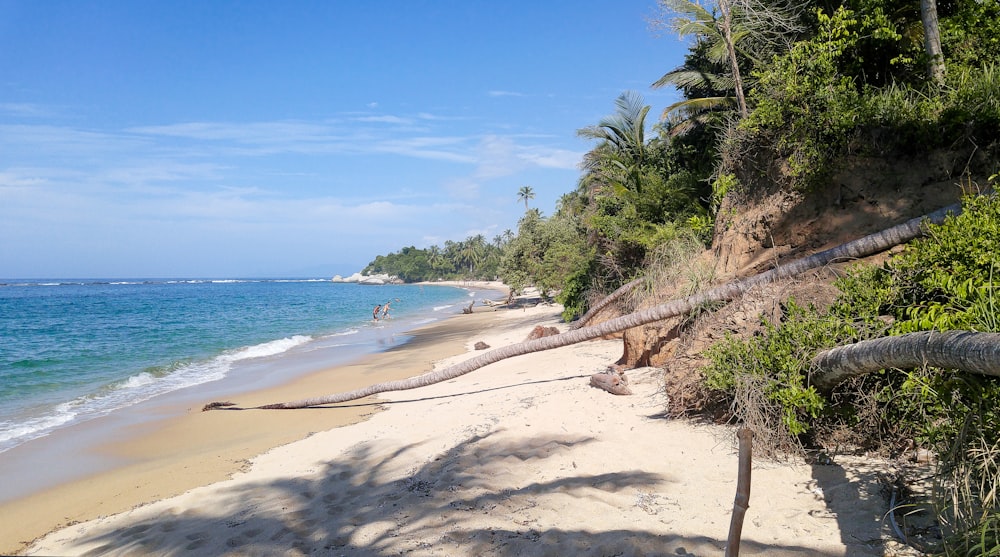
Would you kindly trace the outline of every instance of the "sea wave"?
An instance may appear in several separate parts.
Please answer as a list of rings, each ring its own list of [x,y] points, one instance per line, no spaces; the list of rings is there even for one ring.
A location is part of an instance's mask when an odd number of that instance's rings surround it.
[[[224,378],[236,362],[278,355],[311,341],[312,337],[301,335],[289,337],[229,351],[206,360],[175,364],[167,368],[161,368],[139,372],[117,382],[105,386],[94,392],[57,405],[45,411],[44,415],[22,420],[0,422],[0,453],[8,450],[22,443],[45,436],[63,426],[96,418],[170,392]]]

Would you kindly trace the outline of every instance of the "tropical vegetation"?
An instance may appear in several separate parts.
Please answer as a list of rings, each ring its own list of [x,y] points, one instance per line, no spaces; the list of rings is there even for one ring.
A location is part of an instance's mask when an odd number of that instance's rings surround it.
[[[516,231],[490,244],[482,238],[423,249],[411,248],[373,260],[366,272],[388,272],[412,281],[433,278],[499,278],[517,291],[531,285],[563,304],[565,320],[575,319],[609,293],[646,275],[655,255],[674,242],[696,239],[709,248],[731,224],[739,207],[770,191],[817,197],[838,186],[832,178],[855,158],[921,160],[943,151],[956,165],[954,174],[967,191],[962,214],[949,219],[882,265],[859,265],[835,282],[840,294],[828,308],[785,299],[777,318],[763,319],[756,335],[734,334],[707,350],[703,375],[706,400],[718,402],[734,420],[782,433],[785,451],[820,447],[833,436],[860,449],[898,455],[915,445],[930,448],[938,455],[937,514],[942,530],[939,551],[951,555],[1000,555],[1000,380],[953,370],[927,368],[880,372],[852,379],[826,393],[809,382],[817,352],[837,345],[921,331],[963,330],[997,332],[1000,303],[1000,202],[992,193],[1000,163],[1000,3],[994,0],[862,0],[789,2],[785,0],[658,0],[662,12],[656,24],[691,40],[683,64],[664,73],[652,86],[677,88],[683,96],[651,122],[650,108],[638,93],[627,91],[615,98],[609,116],[578,130],[593,146],[583,159],[581,175],[549,216],[528,205],[535,192],[526,185],[516,195],[526,208]],[[737,284],[581,329],[524,349],[545,349],[690,311],[709,299],[722,303],[743,291]]]

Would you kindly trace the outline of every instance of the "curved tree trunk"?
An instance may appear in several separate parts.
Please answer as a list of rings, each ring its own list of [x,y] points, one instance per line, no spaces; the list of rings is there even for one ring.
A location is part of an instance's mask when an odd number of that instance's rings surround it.
[[[705,304],[734,299],[752,287],[797,275],[805,271],[840,260],[861,258],[890,248],[913,239],[922,234],[922,224],[925,220],[938,224],[947,214],[961,212],[961,204],[955,204],[880,232],[778,267],[770,271],[745,279],[734,281],[694,295],[655,306],[592,326],[495,349],[447,368],[407,379],[387,382],[348,392],[283,403],[271,404],[259,407],[266,409],[294,409],[345,402],[384,392],[413,389],[453,379],[490,364],[512,357],[552,349],[602,337],[653,322],[688,313]],[[228,403],[212,403],[205,406],[205,410],[227,406]]]
[[[612,303],[616,301],[636,288],[645,280],[645,277],[639,277],[621,286],[613,292],[603,298],[575,322],[570,325],[570,329],[573,330],[581,328],[602,310]]]
[[[924,331],[869,340],[837,347],[818,353],[811,362],[818,370],[811,375],[811,383],[823,391],[828,391],[849,378],[888,368],[911,369],[926,365],[948,369],[954,369],[985,375],[1000,376],[1000,333],[981,333],[966,331]]]
[[[734,86],[741,117],[748,118],[748,109],[744,93],[741,75],[736,55],[734,42],[732,36],[732,7],[727,0],[719,0],[719,6],[722,13],[722,32],[735,85]]]

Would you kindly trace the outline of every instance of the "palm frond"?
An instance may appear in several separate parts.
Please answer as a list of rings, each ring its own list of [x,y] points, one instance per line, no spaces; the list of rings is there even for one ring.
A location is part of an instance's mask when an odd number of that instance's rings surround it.
[[[709,88],[717,90],[731,90],[734,86],[734,80],[728,76],[723,76],[701,70],[680,67],[668,73],[652,84],[652,88],[658,88],[670,85],[680,88],[696,87],[703,88]]]

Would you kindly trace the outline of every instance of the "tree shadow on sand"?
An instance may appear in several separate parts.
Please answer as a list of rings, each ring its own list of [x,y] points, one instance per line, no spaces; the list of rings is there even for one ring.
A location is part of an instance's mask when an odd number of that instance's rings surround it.
[[[658,473],[622,469],[596,475],[575,473],[573,450],[593,442],[593,438],[574,436],[543,436],[515,440],[498,440],[495,431],[471,437],[430,457],[417,443],[391,449],[377,439],[360,443],[322,465],[320,476],[285,478],[250,484],[240,484],[219,492],[203,508],[165,509],[122,530],[97,529],[77,543],[91,555],[139,554],[228,553],[242,555],[307,554],[381,556],[404,554],[427,555],[720,555],[726,532],[711,532],[719,537],[670,532],[670,513],[684,513],[682,508],[656,508],[654,499],[637,500],[631,509],[616,508],[609,497],[625,489],[648,494],[669,492],[673,480]],[[649,514],[662,513],[656,530],[622,527],[613,517],[624,512],[636,512],[636,505]],[[744,542],[743,549],[746,554],[796,555],[810,552],[806,547],[776,547]],[[531,473],[534,465],[553,457],[568,464],[557,478],[541,478]],[[581,514],[607,516],[609,529],[587,530],[573,527],[572,518]],[[556,525],[550,517],[557,506]]]

